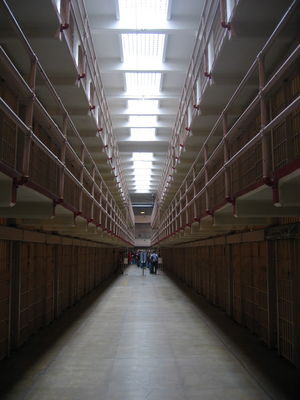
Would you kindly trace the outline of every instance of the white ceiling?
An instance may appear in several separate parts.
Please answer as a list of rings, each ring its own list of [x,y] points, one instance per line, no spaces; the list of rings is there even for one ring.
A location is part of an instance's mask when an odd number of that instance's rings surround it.
[[[142,152],[153,153],[153,159],[149,192],[154,194],[158,187],[166,160],[168,147],[178,109],[179,101],[195,41],[204,0],[169,0],[169,7],[168,20],[160,21],[148,21],[146,29],[138,19],[136,24],[119,19],[119,0],[86,0],[86,3],[95,51],[108,104],[113,126],[119,149],[122,167],[129,191],[132,195],[136,192],[134,164],[132,158],[134,152]],[[130,129],[135,124],[130,124],[129,119],[133,113],[140,114],[140,112],[128,109],[127,104],[128,99],[140,98],[136,95],[130,95],[126,94],[125,73],[134,71],[145,72],[162,72],[160,92],[158,94],[147,96],[147,98],[158,99],[158,109],[146,112],[157,117],[157,121],[149,126],[155,127],[155,139],[150,141],[130,137]],[[121,33],[140,33],[144,34],[157,33],[165,35],[165,48],[162,62],[148,63],[139,67],[123,62],[122,44]],[[141,5],[142,0],[135,0],[130,3]],[[141,127],[145,125],[139,123],[135,126]]]

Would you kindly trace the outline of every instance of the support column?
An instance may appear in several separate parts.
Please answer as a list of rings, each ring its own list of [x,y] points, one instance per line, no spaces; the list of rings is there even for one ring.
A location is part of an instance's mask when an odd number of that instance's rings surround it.
[[[267,248],[267,291],[268,323],[268,345],[271,349],[276,347],[277,318],[277,301],[276,278],[276,251],[277,247],[275,241],[270,241],[270,240],[266,242]]]
[[[20,319],[21,309],[21,262],[21,242],[13,241],[11,244],[11,270],[10,293],[10,318],[11,322],[10,327],[10,338],[11,348],[14,349],[18,348],[20,344],[20,337],[21,323]]]
[[[26,133],[24,139],[24,145],[22,159],[22,175],[26,180],[29,176],[30,161],[31,147],[32,140],[31,133]],[[25,123],[32,131],[33,123],[34,105],[35,97],[33,93],[28,102],[26,109],[25,119]],[[37,59],[35,58],[31,60],[31,65],[29,79],[28,84],[31,89],[34,93],[35,89],[36,81],[37,63]]]
[[[258,57],[258,67],[259,79],[260,101],[261,127],[262,130],[266,126],[268,122],[267,111],[267,106],[265,96],[260,92],[264,87],[266,83],[266,79],[264,61],[264,57],[260,54]],[[266,184],[270,184],[271,159],[271,151],[269,135],[263,131],[262,138],[262,156],[263,174],[263,178]]]
[[[66,151],[67,143],[67,134],[68,122],[66,114],[63,119],[63,129],[62,129],[64,137],[64,140],[61,147],[60,161],[62,162],[64,166],[60,168],[59,185],[59,194],[60,200],[62,200],[64,196],[64,188],[65,168]]]
[[[224,165],[228,162],[229,158],[229,149],[227,136],[228,128],[227,119],[227,115],[225,112],[222,117],[223,132],[224,142]],[[225,172],[224,176],[225,180],[225,197],[227,201],[231,202],[232,200],[231,190],[230,179],[230,167],[225,167]]]

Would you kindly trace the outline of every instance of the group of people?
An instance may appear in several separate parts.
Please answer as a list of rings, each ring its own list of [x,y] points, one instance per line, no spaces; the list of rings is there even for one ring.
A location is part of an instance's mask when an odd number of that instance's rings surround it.
[[[129,264],[137,264],[137,267],[145,269],[145,268],[149,268],[149,270],[151,274],[155,274],[157,273],[158,265],[158,260],[159,256],[155,250],[137,250],[136,254],[132,252],[128,255],[128,260]]]

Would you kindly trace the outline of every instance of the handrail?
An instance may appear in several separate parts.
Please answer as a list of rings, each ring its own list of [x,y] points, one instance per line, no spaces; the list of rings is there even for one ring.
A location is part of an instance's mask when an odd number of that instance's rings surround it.
[[[201,65],[199,61],[202,57],[213,27],[213,22],[218,10],[219,0],[215,1],[205,3],[205,7],[203,11],[202,17],[198,31],[194,48],[186,77],[175,122],[169,149],[170,154],[172,154],[172,148],[174,148],[176,140],[178,139],[185,116],[193,93],[193,89],[196,83]],[[160,197],[166,184],[166,180],[169,175],[172,162],[168,157],[162,179],[159,187]],[[212,23],[210,27],[206,26],[210,17]],[[204,87],[207,83],[207,79],[204,84]]]
[[[207,138],[206,143],[213,135],[216,130],[222,122],[223,116],[226,114],[240,92],[244,87],[246,83],[255,70],[257,66],[258,57],[259,58],[263,57],[274,42],[276,38],[281,31],[285,26],[288,21],[289,17],[293,14],[293,12],[297,6],[297,0],[294,0],[285,13],[270,36],[255,60],[250,67],[235,91],[231,97],[223,111],[220,115],[213,128]],[[190,169],[188,175],[199,158],[198,156]],[[177,194],[183,184],[181,184],[180,188],[177,190],[176,194]],[[203,146],[199,152],[203,151]],[[193,63],[191,62],[190,67]],[[198,33],[199,36],[200,29]],[[194,83],[195,86],[196,79]],[[191,99],[192,93],[190,97]]]
[[[37,68],[47,87],[48,88],[58,104],[69,126],[77,138],[79,140],[85,155],[90,161],[100,181],[101,185],[103,185],[112,200],[111,206],[114,208],[111,218],[112,222],[117,214],[116,211],[123,215],[110,192],[99,171],[97,166],[82,139],[62,102],[37,58],[5,0],[1,0],[3,6],[8,16],[9,21],[11,22],[20,40],[24,45],[29,57],[34,61]],[[1,55],[5,60],[11,71],[13,73],[18,77],[18,81],[35,102],[44,116],[48,119],[52,127],[54,127],[57,134],[57,138],[62,141],[66,141],[66,144],[73,153],[75,159],[79,165],[82,165],[90,180],[93,181],[93,178],[89,170],[85,168],[73,147],[66,139],[59,127],[48,113],[40,101],[36,98],[35,91],[29,87],[25,80],[7,56],[2,47],[1,48]],[[74,177],[72,173],[66,169],[64,163],[44,145],[28,126],[26,126],[23,122],[5,102],[1,99],[0,107],[7,114],[22,131],[29,135],[32,140],[40,146],[59,166],[64,168],[76,181],[76,182],[83,192],[87,194],[91,199],[95,200],[78,179]],[[123,216],[122,221],[125,227],[129,224],[124,216]],[[126,233],[128,237],[133,237],[132,233],[125,228]],[[94,185],[100,190],[97,184]]]
[[[261,60],[267,52],[292,15],[298,2],[294,0],[283,16],[273,32],[263,47],[226,105],[210,132],[192,165],[187,173],[185,178],[176,192],[171,202],[160,221],[160,225],[158,231],[154,234],[153,238],[159,236],[161,231],[163,231],[173,224],[174,220],[172,216],[173,211],[188,195],[194,187],[196,181],[205,176],[205,172],[210,166],[214,159],[229,140],[233,138],[237,128],[260,103],[262,98],[268,95],[278,81],[287,71],[295,60],[299,57],[300,49],[299,44],[277,69],[263,86],[259,88],[259,92],[231,127],[219,141],[210,155],[205,161],[204,165],[196,175],[194,173],[195,167],[200,160],[204,155],[206,147],[216,131],[221,125],[225,116],[239,93],[253,73],[260,65]],[[203,195],[219,176],[227,170],[230,165],[262,138],[300,104],[299,96],[266,125],[261,127],[258,133],[253,137],[241,148],[228,159],[223,159],[223,165],[210,179],[206,181],[203,187],[193,196],[191,200],[185,203],[176,214],[176,219],[189,209],[196,199]],[[191,179],[190,185],[186,185],[189,179]]]
[[[106,131],[108,136],[112,138],[112,155],[116,163],[115,168],[118,176],[120,176],[120,181],[128,204],[130,200],[127,186],[120,167],[119,156],[117,148],[117,142],[112,128],[112,124],[108,109],[107,101],[104,95],[100,72],[96,62],[96,57],[93,44],[85,6],[84,2],[81,0],[77,0],[70,3],[70,10],[72,11],[77,28],[77,32],[80,37],[80,41],[82,46],[85,51],[87,57],[87,61],[86,67],[90,69],[90,78],[93,83],[95,89],[95,93],[98,101],[98,107],[100,108],[104,124],[104,131]],[[81,33],[82,33],[82,29],[80,29],[78,24],[77,15],[74,4],[76,4],[82,28],[83,28],[86,40],[83,40]],[[103,137],[104,145],[108,144]],[[108,147],[105,147],[105,151],[109,151]],[[112,168],[113,166],[112,160],[110,161]],[[109,160],[111,158],[108,154]]]

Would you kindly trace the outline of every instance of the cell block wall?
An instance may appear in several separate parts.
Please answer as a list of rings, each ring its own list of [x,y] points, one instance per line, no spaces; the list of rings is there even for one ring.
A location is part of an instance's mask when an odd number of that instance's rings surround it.
[[[14,349],[19,347],[41,328],[47,325],[69,308],[115,273],[118,267],[118,250],[111,248],[77,245],[75,241],[65,244],[57,244],[26,242],[6,240],[0,240],[0,359],[4,358]]]
[[[229,317],[252,332],[270,348],[276,348],[279,354],[299,367],[300,362],[300,237],[266,240],[266,231],[245,233],[225,236],[221,238],[199,241],[191,247],[161,248],[164,268],[167,273],[174,276],[200,294],[209,302],[225,311]]]

